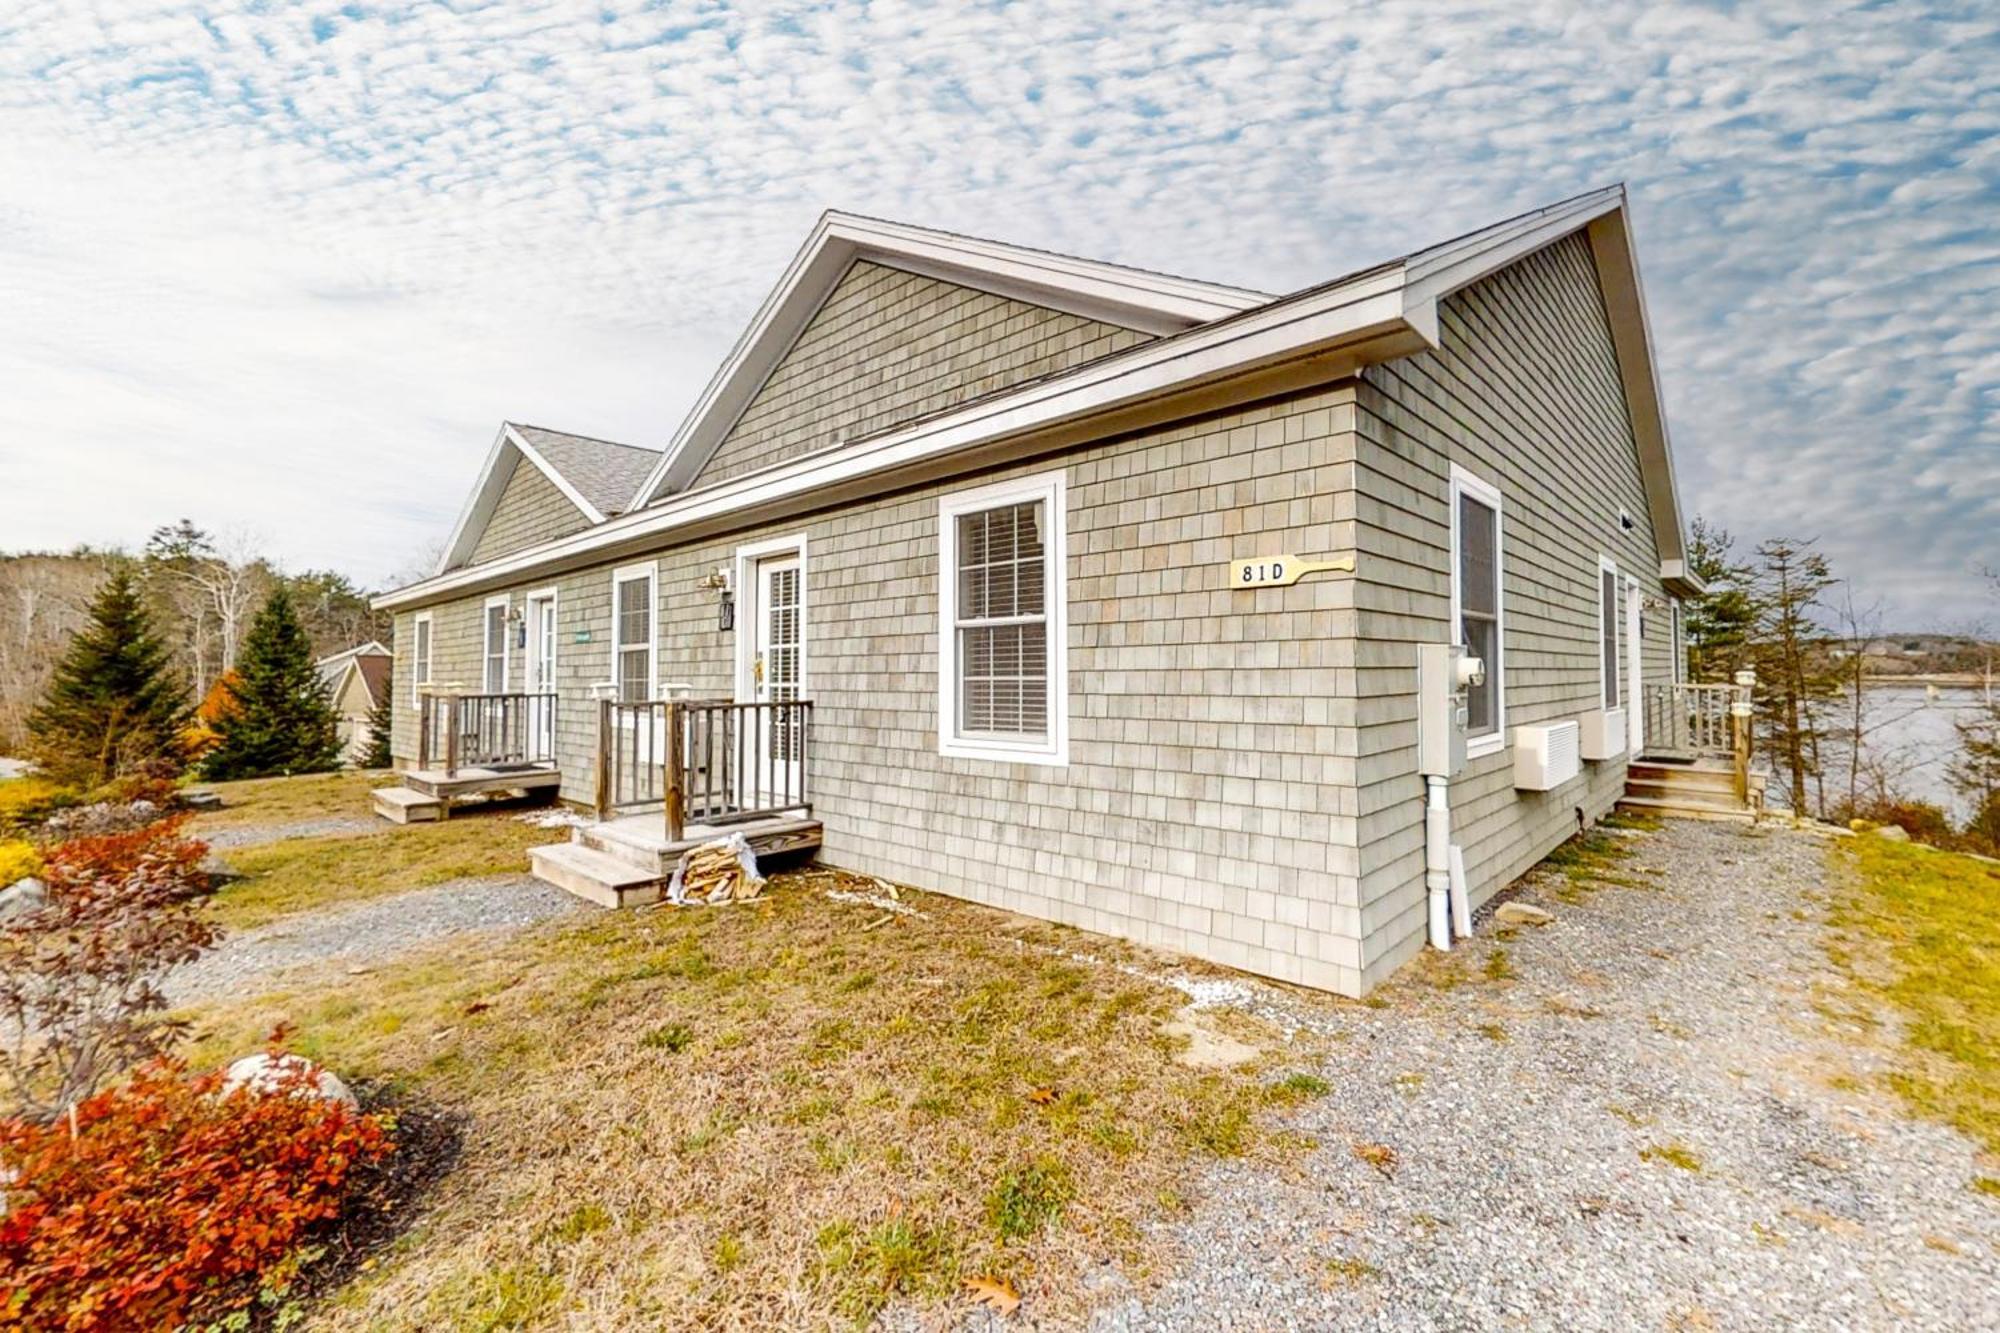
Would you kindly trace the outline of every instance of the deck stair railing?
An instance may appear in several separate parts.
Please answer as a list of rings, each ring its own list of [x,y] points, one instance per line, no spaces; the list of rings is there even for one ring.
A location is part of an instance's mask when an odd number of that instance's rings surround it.
[[[418,769],[426,770],[440,763],[447,777],[455,777],[461,768],[506,768],[550,764],[555,761],[554,741],[556,694],[550,693],[428,693],[420,700]]]
[[[811,809],[810,764],[811,702],[804,700],[740,703],[724,699],[673,699],[630,703],[600,698],[597,757],[597,817],[606,820],[616,811],[660,806],[669,840],[680,841],[689,823],[720,825]]]
[[[1645,754],[1649,757],[1689,761],[1714,758],[1730,761],[1734,772],[1737,801],[1748,805],[1750,793],[1751,725],[1755,673],[1741,670],[1731,683],[1688,683],[1647,684],[1643,688]]]

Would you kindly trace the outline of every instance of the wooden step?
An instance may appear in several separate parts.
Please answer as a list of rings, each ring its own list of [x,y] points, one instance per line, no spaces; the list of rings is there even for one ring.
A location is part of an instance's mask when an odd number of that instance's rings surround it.
[[[1756,818],[1754,811],[1730,802],[1726,804],[1709,802],[1680,796],[1664,798],[1627,795],[1619,800],[1618,807],[1621,811],[1662,817],[1747,823],[1754,823]]]
[[[395,823],[404,824],[439,820],[444,817],[444,802],[436,797],[404,786],[375,789],[371,792],[372,805],[376,814]]]
[[[610,909],[658,902],[663,890],[663,879],[655,872],[639,868],[617,858],[578,843],[559,843],[530,848],[531,870],[535,877]]]

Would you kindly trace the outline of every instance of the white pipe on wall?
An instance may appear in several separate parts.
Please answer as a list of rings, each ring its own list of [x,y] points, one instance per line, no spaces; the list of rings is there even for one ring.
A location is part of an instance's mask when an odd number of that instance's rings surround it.
[[[1441,951],[1450,951],[1452,939],[1449,894],[1450,817],[1447,793],[1448,781],[1442,776],[1426,775],[1425,850],[1425,880],[1428,896],[1429,922],[1429,942]]]

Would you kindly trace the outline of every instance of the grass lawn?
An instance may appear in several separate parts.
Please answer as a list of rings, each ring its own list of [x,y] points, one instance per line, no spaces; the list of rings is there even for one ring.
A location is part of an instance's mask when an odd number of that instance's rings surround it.
[[[244,877],[226,884],[214,898],[218,919],[231,930],[255,927],[291,914],[427,886],[462,877],[527,872],[529,847],[566,840],[568,830],[543,828],[504,817],[465,815],[445,822],[400,826],[385,823],[378,832],[291,839],[226,851],[228,865]]]
[[[341,816],[368,817],[373,814],[368,794],[374,788],[393,784],[391,775],[383,771],[343,771],[332,773],[214,783],[194,784],[220,794],[223,808],[200,815],[195,832],[258,825],[280,825]]]
[[[1107,1259],[1140,1281],[1163,1258],[1147,1224],[1181,1212],[1190,1168],[1218,1156],[1286,1154],[1304,1145],[1269,1128],[1267,1109],[1328,1090],[1269,1057],[1222,1073],[1184,1067],[1158,1026],[1185,1002],[1180,992],[1109,965],[1071,962],[1082,935],[955,901],[905,890],[916,916],[830,900],[824,890],[873,884],[814,870],[775,877],[761,901],[724,908],[611,912],[481,945],[421,955],[319,988],[197,1009],[198,1065],[251,1049],[276,1022],[295,1024],[297,1047],[347,1076],[385,1084],[464,1116],[464,1156],[404,1237],[322,1314],[330,1324],[386,1329],[853,1326],[895,1299],[933,1313],[966,1302],[961,1281],[990,1273],[1018,1285],[1037,1315],[1073,1314],[1088,1302],[1079,1279]],[[1214,1021],[1269,1051],[1283,1044],[1254,1020],[1234,1014]],[[501,838],[524,826],[484,821],[410,832]],[[1144,954],[1091,937],[1090,953],[1149,966]],[[327,851],[322,871],[352,877],[339,855],[361,851],[352,841]]]
[[[1893,1079],[1898,1091],[1921,1113],[1946,1120],[1983,1143],[1989,1152],[2000,1153],[2000,866],[1963,856],[1864,835],[1853,841],[1857,886],[1838,907],[1832,920],[1850,934],[1869,936],[1887,946],[1887,972],[1879,974],[1863,965],[1858,950],[1837,945],[1835,956],[1899,1009],[1905,1020],[1906,1068]]]

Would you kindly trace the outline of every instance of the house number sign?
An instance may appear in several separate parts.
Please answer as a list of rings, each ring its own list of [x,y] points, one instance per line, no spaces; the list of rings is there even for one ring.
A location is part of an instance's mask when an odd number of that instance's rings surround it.
[[[1329,571],[1354,572],[1356,558],[1351,554],[1324,560],[1307,560],[1291,553],[1232,561],[1230,579],[1232,587],[1245,588],[1291,586],[1307,573]]]

